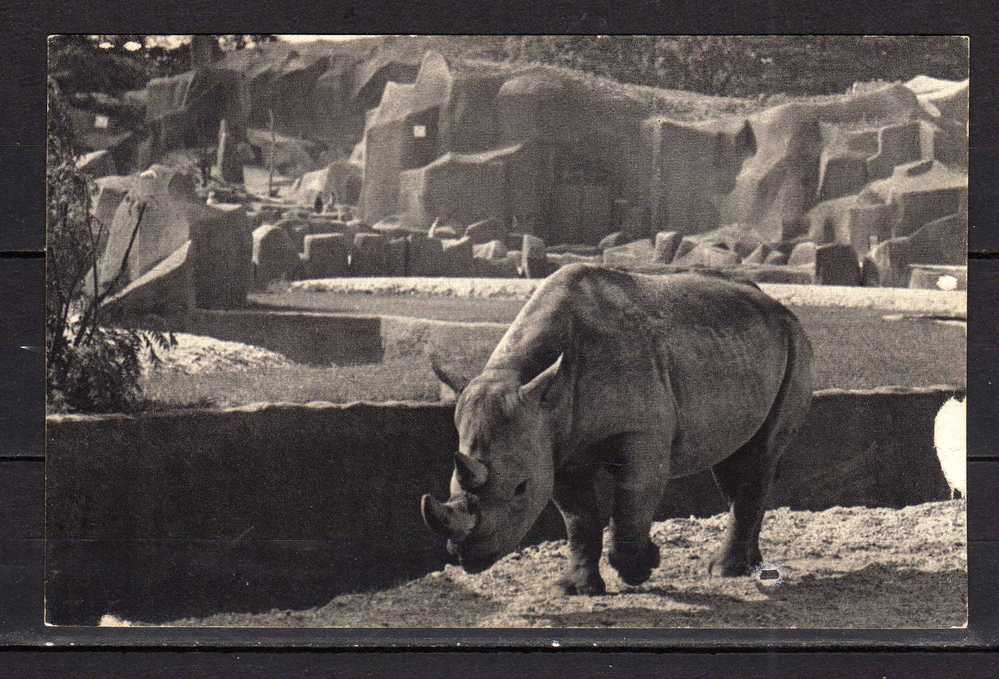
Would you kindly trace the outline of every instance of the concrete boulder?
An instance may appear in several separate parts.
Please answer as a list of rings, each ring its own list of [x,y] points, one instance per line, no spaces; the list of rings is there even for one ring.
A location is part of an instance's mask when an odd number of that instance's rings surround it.
[[[459,239],[447,239],[442,241],[444,264],[446,275],[453,277],[470,277],[475,275],[476,269],[473,260],[473,244],[471,238],[467,236]]]
[[[861,275],[863,285],[873,287],[908,287],[909,277],[910,254],[909,241],[907,237],[891,238],[879,244],[870,250],[863,260]]]
[[[97,189],[97,197],[93,202],[92,213],[98,223],[97,227],[105,229],[102,240],[105,242],[116,211],[131,188],[133,177],[125,176],[108,176],[99,178],[95,182]],[[99,255],[103,248],[103,244],[99,249]]]
[[[571,264],[578,263],[600,265],[604,264],[601,255],[581,255],[569,252],[555,254],[548,254],[548,259],[553,268],[557,269]]]
[[[667,264],[672,262],[679,247],[681,239],[680,235],[676,232],[659,232],[655,235],[654,246],[653,262]]]
[[[430,238],[421,234],[413,234],[408,237],[408,255],[407,270],[409,276],[432,277],[445,275],[445,264],[443,250],[443,244],[440,239]]]
[[[137,278],[174,252],[190,238],[190,226],[189,213],[194,210],[199,212],[203,204],[195,192],[194,180],[184,172],[162,165],[153,165],[147,170],[135,176],[127,183],[128,192],[118,205],[107,229],[106,243],[97,262],[97,271],[102,287],[111,283],[124,266],[119,287]]]
[[[548,260],[544,241],[538,237],[525,234],[522,239],[521,254],[521,275],[525,278],[544,278],[552,273],[552,266]]]
[[[558,254],[571,254],[579,256],[592,257],[596,257],[599,259],[602,255],[602,249],[596,245],[576,244],[560,244],[556,245],[546,246],[546,251],[549,255]]]
[[[824,149],[820,161],[820,173],[818,193],[820,201],[828,200],[855,193],[861,189],[868,182],[867,167],[867,162],[863,153],[845,151],[835,152]]]
[[[767,244],[761,244],[742,260],[742,264],[759,264],[770,263],[767,261],[773,250]]]
[[[219,125],[216,159],[213,169],[213,173],[226,182],[233,183],[243,183],[243,162],[237,149],[240,139],[230,134],[228,120],[222,119]]]
[[[622,232],[618,231],[606,236],[599,241],[598,246],[601,250],[605,250],[611,248],[627,243],[627,237]]]
[[[501,259],[505,259],[508,251],[508,249],[502,240],[492,240],[488,242],[473,246],[473,253],[474,257],[478,258],[496,260]]]
[[[297,249],[290,235],[282,228],[275,225],[264,225],[252,231],[252,260],[254,267],[254,284],[259,289],[265,288],[269,283],[279,280],[290,280],[295,277],[300,265]]]
[[[307,277],[314,278],[342,277],[349,275],[349,257],[351,249],[351,241],[346,234],[337,233],[308,235],[304,240],[304,255]]]
[[[403,171],[399,174],[399,205],[405,209],[405,220],[408,224],[428,226],[433,220],[434,215],[446,216],[463,226],[507,213],[507,207],[504,202],[506,172],[501,158],[504,152],[479,153],[468,154],[448,151],[425,166]]]
[[[288,218],[286,217],[275,224],[275,226],[285,231],[289,236],[292,242],[296,252],[303,252],[304,240],[305,236],[310,234],[310,224],[305,218]]]
[[[472,239],[472,242],[477,245],[496,240],[502,240],[505,235],[505,230],[499,220],[491,218],[470,224],[465,230],[464,235]]]
[[[862,256],[878,243],[891,237],[891,221],[895,211],[894,205],[858,205],[849,210],[847,222],[848,236],[847,242],[851,245],[858,254]]]
[[[767,265],[778,266],[787,264],[787,255],[779,250],[771,250],[765,257],[763,263]]]
[[[738,265],[740,261],[738,254],[728,249],[721,243],[696,243],[693,249],[679,258],[674,263],[681,266],[695,266],[711,268],[729,268]]]
[[[788,257],[787,265],[791,266],[814,265],[816,261],[817,245],[814,241],[806,241],[796,244]]]
[[[407,263],[408,259],[408,241],[406,237],[398,237],[394,238],[390,238],[388,242],[387,267],[387,275],[392,276],[404,276],[408,275]]]
[[[968,213],[960,212],[928,223],[911,235],[909,239],[911,263],[916,264],[966,265],[968,246]]]
[[[379,233],[390,238],[404,237],[413,232],[405,227],[397,215],[394,215],[381,220],[370,227],[371,232]]]
[[[861,272],[856,253],[851,246],[839,244],[825,244],[816,247],[814,255],[815,271],[815,283],[823,285],[852,286],[860,285],[861,280]]]
[[[968,175],[948,168],[936,161],[928,162],[921,161],[897,167],[890,177],[871,183],[863,193],[875,196],[882,204],[890,204],[895,208],[890,223],[890,237],[908,236],[927,223],[961,211],[967,200]]]
[[[192,271],[195,303],[199,309],[229,309],[243,306],[253,281],[253,248],[252,225],[242,208],[235,206],[223,209],[206,206],[192,206],[188,213],[191,242]]]
[[[609,248],[603,251],[603,263],[608,266],[623,267],[634,267],[649,264],[655,261],[656,252],[649,238],[645,238],[622,245]]]
[[[871,179],[890,177],[897,166],[922,159],[921,134],[920,126],[918,121],[913,121],[908,123],[883,127],[878,130],[878,152],[866,161],[866,175]]]
[[[354,236],[353,248],[351,253],[350,270],[352,276],[385,276],[388,272],[388,239],[380,234],[360,233]]]
[[[962,195],[967,192],[962,189],[940,189],[927,191],[911,191],[898,196],[896,200],[897,207],[892,225],[892,235],[896,237],[912,235],[924,225],[958,212],[961,207]]]
[[[347,233],[347,224],[338,220],[313,219],[308,221],[308,230],[307,235],[316,235],[342,233]]]
[[[430,238],[443,240],[446,239],[458,239],[458,229],[450,225],[434,224],[430,228],[426,235]]]
[[[108,319],[113,321],[138,320],[153,316],[172,322],[182,322],[186,313],[195,308],[193,271],[190,240],[172,254],[130,283],[123,289],[105,300],[102,309]]]
[[[519,278],[519,268],[517,262],[509,258],[493,259],[475,258],[473,263],[476,273],[476,277],[485,278]]]

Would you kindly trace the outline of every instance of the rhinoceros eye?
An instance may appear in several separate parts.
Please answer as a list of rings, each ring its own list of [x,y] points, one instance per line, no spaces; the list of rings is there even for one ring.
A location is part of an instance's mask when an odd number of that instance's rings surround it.
[[[515,491],[515,495],[518,496],[522,495],[526,491],[527,485],[527,480],[525,480],[516,486]]]

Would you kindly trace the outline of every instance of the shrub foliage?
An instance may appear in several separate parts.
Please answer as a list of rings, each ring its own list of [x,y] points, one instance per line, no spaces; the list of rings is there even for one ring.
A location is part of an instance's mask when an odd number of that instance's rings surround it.
[[[142,402],[141,378],[143,352],[147,351],[152,362],[159,362],[157,351],[169,350],[175,343],[174,336],[162,333],[106,326],[102,304],[117,287],[125,264],[113,281],[101,281],[96,266],[101,244],[106,238],[108,225],[97,223],[90,211],[91,180],[76,168],[73,138],[57,86],[50,78],[47,145],[47,177],[46,316],[47,394],[50,409],[95,412],[126,411],[136,409]],[[141,216],[135,228],[141,225]]]

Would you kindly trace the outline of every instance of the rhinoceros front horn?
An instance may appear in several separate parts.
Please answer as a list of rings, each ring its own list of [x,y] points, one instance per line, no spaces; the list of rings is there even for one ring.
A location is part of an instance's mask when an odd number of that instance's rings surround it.
[[[421,514],[426,525],[434,532],[459,542],[468,536],[475,527],[476,517],[463,509],[459,509],[447,504],[442,504],[430,494],[424,494],[421,499]]]
[[[478,488],[484,485],[488,478],[488,467],[480,461],[466,454],[459,452],[454,453],[455,464],[458,480],[462,487],[470,490]]]

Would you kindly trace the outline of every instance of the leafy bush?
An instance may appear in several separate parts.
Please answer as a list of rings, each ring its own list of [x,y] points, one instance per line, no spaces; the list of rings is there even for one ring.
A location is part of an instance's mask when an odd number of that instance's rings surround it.
[[[47,147],[47,182],[46,213],[48,230],[46,258],[46,316],[47,394],[50,409],[98,412],[133,410],[141,403],[141,354],[147,350],[152,363],[158,362],[157,350],[167,350],[175,344],[174,338],[164,333],[105,327],[102,303],[115,289],[125,268],[124,264],[114,280],[102,283],[97,272],[96,263],[107,232],[107,225],[97,224],[90,211],[91,180],[76,168],[72,134],[57,85],[50,78]],[[141,215],[135,229],[141,224]]]

